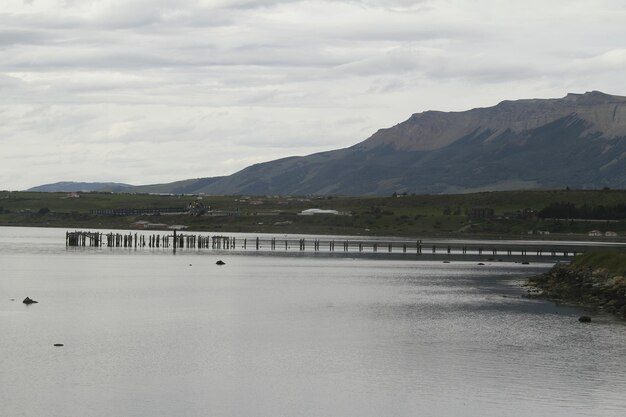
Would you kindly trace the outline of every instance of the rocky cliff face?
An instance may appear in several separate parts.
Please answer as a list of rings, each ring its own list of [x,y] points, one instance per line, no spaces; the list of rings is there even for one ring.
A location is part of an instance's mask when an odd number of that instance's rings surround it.
[[[468,111],[447,113],[431,111],[412,115],[410,119],[391,128],[380,130],[360,145],[363,149],[372,149],[380,146],[389,145],[398,150],[415,151],[425,151],[439,149],[449,145],[471,132],[491,132],[484,140],[490,140],[507,131],[517,134],[539,128],[563,118],[573,115],[589,124],[588,134],[599,132],[601,136],[608,139],[626,135],[626,97],[614,96],[594,91],[583,94],[569,94],[561,99],[536,99],[512,101],[504,101],[493,107],[472,109]]]

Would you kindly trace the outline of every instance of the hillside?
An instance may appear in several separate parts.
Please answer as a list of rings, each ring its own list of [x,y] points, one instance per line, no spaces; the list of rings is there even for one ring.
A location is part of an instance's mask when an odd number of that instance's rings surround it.
[[[265,233],[291,233],[394,236],[418,237],[431,236],[460,237],[508,237],[534,239],[595,240],[626,240],[626,190],[537,190],[391,197],[277,197],[205,196],[90,192],[72,198],[66,193],[0,192],[0,226],[45,226],[50,227],[132,229],[141,228],[138,221],[171,225],[185,225],[194,231]],[[107,213],[102,211],[138,209],[168,209],[177,208],[183,211],[190,206],[198,208],[188,213],[174,215],[147,213]],[[558,212],[555,217],[546,209],[557,206],[564,207],[591,208],[585,218],[562,217]],[[305,216],[297,214],[312,208],[337,211],[344,215],[325,215]],[[472,215],[473,208],[488,208],[493,210],[493,215]],[[620,216],[603,216],[618,211]],[[589,231],[600,232],[590,236]]]
[[[463,112],[426,112],[413,115],[406,121],[390,128],[380,130],[364,141],[349,148],[319,153],[303,157],[291,157],[251,166],[237,173],[209,182],[205,179],[188,182],[185,189],[211,194],[372,195],[386,195],[396,192],[419,193],[443,193],[517,189],[558,188],[569,186],[575,188],[626,188],[626,97],[613,96],[598,92],[570,94],[560,99],[505,101],[493,107],[475,109]]]
[[[389,128],[379,130],[366,140],[348,148],[299,157],[290,157],[250,166],[230,176],[184,180],[173,183],[128,188],[135,192],[203,193],[218,195],[389,195],[394,192],[424,194],[459,193],[486,191],[569,187],[583,189],[626,188],[626,98],[594,91],[582,94],[571,94],[559,99],[539,99],[504,101],[495,106],[459,112],[429,111],[412,115],[408,120]]]
[[[59,182],[33,187],[25,191],[38,192],[86,192],[97,191],[122,192],[127,190],[133,186],[128,184],[109,182],[75,182],[67,181],[65,182]]]

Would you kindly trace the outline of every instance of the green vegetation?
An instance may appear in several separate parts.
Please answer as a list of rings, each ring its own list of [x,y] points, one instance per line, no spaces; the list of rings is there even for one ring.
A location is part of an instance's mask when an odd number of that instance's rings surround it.
[[[544,297],[559,301],[577,304],[614,314],[622,319],[626,319],[626,251],[599,250],[586,253],[575,258],[571,264],[567,265],[556,264],[548,273],[529,278],[528,285],[537,288],[534,292],[530,289],[530,296]]]
[[[585,219],[590,219],[617,220],[626,218],[626,204],[621,204],[614,206],[607,206],[601,205],[591,206],[585,205],[578,207],[572,203],[560,202],[550,204],[539,212],[539,217],[544,218],[562,218]]]
[[[140,227],[135,222],[141,221],[168,226],[185,225],[191,230],[201,231],[338,234],[469,237],[476,236],[498,236],[536,238],[587,238],[589,230],[597,230],[603,234],[610,231],[622,236],[626,235],[626,218],[585,219],[544,218],[536,214],[549,207],[562,206],[572,207],[617,207],[626,203],[626,191],[613,190],[581,191],[556,190],[544,191],[485,192],[472,194],[374,197],[277,197],[166,195],[94,193],[80,193],[79,197],[64,193],[9,192],[0,190],[0,225],[61,227],[68,228],[112,228],[131,229]],[[132,214],[121,216],[94,214],[94,210],[187,208],[194,207],[191,212],[183,214]],[[323,215],[299,216],[299,212],[312,208],[338,210],[342,215]],[[476,208],[486,209],[487,215],[476,213]]]
[[[602,251],[593,251],[576,257],[571,264],[572,268],[580,269],[585,268],[590,268],[594,270],[601,268],[611,275],[619,275],[626,276],[626,251],[620,251],[604,250]]]

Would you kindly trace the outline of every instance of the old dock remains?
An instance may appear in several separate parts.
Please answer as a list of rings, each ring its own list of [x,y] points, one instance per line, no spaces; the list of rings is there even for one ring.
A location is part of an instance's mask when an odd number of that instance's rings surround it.
[[[144,248],[165,249],[209,250],[228,251],[243,253],[280,253],[325,254],[339,256],[350,256],[384,254],[395,257],[404,257],[412,255],[425,259],[444,259],[527,260],[568,260],[580,253],[606,246],[615,247],[620,244],[610,243],[513,241],[427,240],[386,240],[382,238],[347,238],[286,236],[282,238],[263,236],[240,236],[208,235],[172,232],[162,233],[130,232],[126,233],[79,231],[67,232],[66,233],[66,247]]]

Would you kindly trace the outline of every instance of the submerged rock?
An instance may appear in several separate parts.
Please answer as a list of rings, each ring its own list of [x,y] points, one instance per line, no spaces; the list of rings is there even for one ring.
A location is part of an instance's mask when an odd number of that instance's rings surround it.
[[[218,260],[216,263],[216,265],[225,265],[225,262],[221,261],[223,260]]]
[[[582,323],[587,323],[591,322],[591,317],[587,316],[582,316],[578,318],[578,321]]]
[[[28,297],[26,297],[23,301],[23,303],[28,305],[29,304],[38,303],[38,301],[36,301]]]

